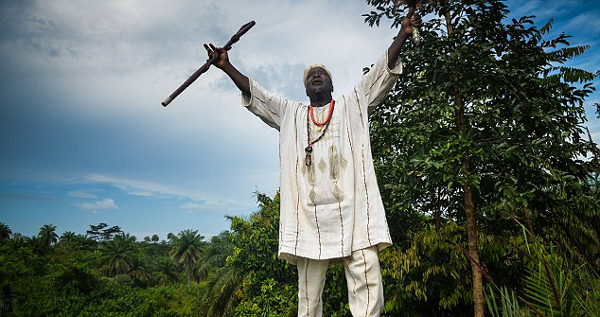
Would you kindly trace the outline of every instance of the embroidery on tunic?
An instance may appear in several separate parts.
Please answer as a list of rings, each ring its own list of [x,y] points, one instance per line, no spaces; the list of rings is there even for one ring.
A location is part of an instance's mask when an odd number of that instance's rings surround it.
[[[348,165],[348,161],[345,158],[341,157],[340,160],[340,166],[344,169],[346,169]]]
[[[337,149],[336,147],[332,145],[329,150],[330,168],[330,173],[331,179],[335,182],[337,182],[339,177],[339,158],[337,153]]]
[[[314,205],[316,205],[316,201],[317,195],[313,187],[313,190],[312,188],[309,194],[309,198],[313,204]]]
[[[298,247],[299,237],[300,225],[299,214],[300,202],[300,198],[298,190],[296,190],[297,201],[296,202],[296,236],[294,250],[294,255],[297,256],[298,254],[298,250],[297,252]],[[298,155],[296,158],[296,170],[298,169],[298,165],[302,166],[301,170],[304,176],[306,171],[305,168],[305,164],[301,164],[300,165]],[[296,110],[294,118],[295,122],[294,123],[294,127],[297,127],[298,113],[298,111],[301,111],[301,107],[297,107]],[[298,130],[299,129],[295,128],[295,133],[296,141],[298,138]],[[296,149],[297,152],[302,152],[297,149],[296,147]]]
[[[316,205],[314,206],[315,220],[317,229],[319,246],[319,254],[318,259],[321,259],[321,249],[322,251],[321,236],[320,231],[317,214],[317,207]]]
[[[339,174],[339,165],[340,165],[338,152],[336,147],[333,144],[329,149],[330,172],[330,176],[333,181],[334,186],[332,192],[333,197],[337,200],[338,204],[338,209],[339,213],[341,234],[340,236],[341,240],[341,251],[342,257],[344,254],[344,225],[343,214],[341,206],[341,201],[343,200],[343,196],[342,192],[338,186]]]
[[[309,183],[313,186],[314,186],[316,181],[315,168],[314,164],[311,164],[311,165],[307,167],[308,171],[308,175]]]
[[[326,170],[327,165],[322,157],[321,160],[318,166],[321,172],[321,173],[325,173],[325,168]]]
[[[370,237],[370,217],[369,198],[367,182],[366,178],[365,161],[365,154],[364,156],[365,151],[364,142],[361,147],[362,164],[364,189],[365,189],[367,220],[367,239],[370,245],[372,244]],[[356,100],[359,107],[357,108],[361,109],[361,103],[356,89],[353,90],[356,95]],[[362,126],[365,125],[363,117],[362,111],[359,111]]]
[[[373,245],[370,238],[370,215],[369,198],[367,182],[366,177],[365,164],[364,159],[365,161],[364,154],[364,143],[361,151],[362,159],[363,177],[363,181],[365,190],[367,219],[367,238],[369,242],[370,245]]]
[[[297,255],[298,253],[297,251],[299,239],[299,230],[300,232],[299,226],[300,228],[299,219],[299,212],[300,200],[298,192],[297,194],[296,213],[296,238],[294,250],[294,255]]]
[[[343,200],[343,196],[342,192],[337,185],[338,184],[335,184],[332,191],[332,194],[337,201],[340,202]]]

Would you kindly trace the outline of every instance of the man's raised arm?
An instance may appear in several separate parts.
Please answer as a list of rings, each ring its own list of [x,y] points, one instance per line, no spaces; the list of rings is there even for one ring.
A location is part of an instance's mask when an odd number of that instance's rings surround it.
[[[244,75],[236,68],[232,65],[228,58],[228,52],[224,49],[215,47],[213,44],[204,44],[204,46],[207,51],[209,59],[212,59],[217,53],[219,56],[218,60],[213,64],[217,67],[226,73],[232,80],[245,97],[249,97],[251,94],[250,85],[250,81],[248,77]]]
[[[414,10],[415,9],[411,8],[407,16],[402,20],[401,24],[401,28],[390,47],[388,49],[388,66],[390,70],[394,68],[399,57],[400,51],[405,42],[408,38],[412,36],[413,31],[413,27],[420,27],[421,23],[421,18],[417,15],[414,14]]]

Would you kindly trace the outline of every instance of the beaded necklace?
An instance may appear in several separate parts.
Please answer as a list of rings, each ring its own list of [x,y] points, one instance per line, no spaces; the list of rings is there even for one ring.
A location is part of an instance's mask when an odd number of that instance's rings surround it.
[[[313,106],[309,106],[310,108],[310,115],[312,120],[317,126],[321,126],[326,124],[330,121],[333,109],[333,98],[330,103],[330,106],[328,115],[325,121],[321,122],[317,122],[317,121],[315,118],[314,113]]]
[[[313,107],[309,105],[309,110],[307,113],[307,137],[308,145],[305,149],[306,154],[305,158],[305,162],[306,166],[310,166],[312,162],[311,154],[313,150],[312,145],[322,139],[326,132],[328,128],[331,121],[332,114],[334,106],[333,98],[330,103],[330,107],[328,115],[325,121],[321,122],[317,122],[314,117]],[[311,141],[310,134],[310,121],[311,117],[314,123],[318,126],[326,125],[323,131],[319,137],[313,141]]]

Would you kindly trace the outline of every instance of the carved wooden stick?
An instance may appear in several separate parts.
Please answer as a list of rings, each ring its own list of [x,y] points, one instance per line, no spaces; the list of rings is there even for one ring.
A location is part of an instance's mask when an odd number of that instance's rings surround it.
[[[202,74],[208,70],[212,64],[218,60],[219,56],[217,53],[212,59],[209,59],[195,72],[168,97],[161,103],[165,107],[171,102],[180,94],[190,85]],[[243,35],[251,28],[256,24],[253,20],[241,27],[238,31],[223,47],[227,51],[231,49],[232,45],[239,41],[239,38]]]

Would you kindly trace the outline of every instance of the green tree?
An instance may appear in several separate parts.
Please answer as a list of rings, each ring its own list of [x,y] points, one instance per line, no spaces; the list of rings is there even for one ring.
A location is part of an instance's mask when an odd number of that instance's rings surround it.
[[[137,285],[148,285],[154,281],[154,275],[152,274],[148,259],[145,257],[138,254],[137,256],[133,256],[127,274],[132,277]]]
[[[57,227],[51,224],[47,224],[43,226],[42,226],[39,231],[39,237],[41,245],[42,248],[44,252],[48,251],[51,247],[54,244],[58,242],[58,236],[56,232]]]
[[[40,237],[38,236],[32,236],[30,237],[25,237],[23,241],[25,242],[25,243],[31,250],[32,251],[37,254],[43,254],[44,250],[44,245]]]
[[[499,287],[495,284],[489,285],[486,294],[486,303],[491,317],[510,316],[600,316],[600,292],[597,273],[591,272],[585,267],[589,265],[575,266],[559,254],[555,248],[541,244],[532,232],[523,227],[524,242],[521,246],[515,245],[511,246],[527,257],[528,261],[526,268],[526,273],[523,277],[523,290],[518,290],[503,286]]]
[[[194,277],[194,272],[202,256],[203,240],[205,236],[199,235],[197,230],[186,229],[182,231],[180,234],[172,236],[172,247],[170,255],[174,260],[181,264],[187,269],[189,286]]]
[[[228,231],[223,231],[218,235],[212,237],[210,242],[205,245],[202,257],[197,270],[199,277],[206,277],[214,270],[225,266],[227,258],[233,254],[232,234]]]
[[[2,222],[0,222],[0,242],[4,242],[10,239],[11,235],[12,235],[12,231],[9,226]]]
[[[156,272],[157,280],[162,284],[169,284],[175,282],[179,280],[179,272],[180,270],[176,263],[172,258],[166,257],[161,257],[157,260],[156,267]]]
[[[108,227],[108,224],[104,223],[100,223],[97,225],[90,225],[90,230],[87,231],[86,234],[96,241],[101,242],[99,241],[105,242],[110,241],[116,235],[123,233],[123,232],[119,226]]]
[[[590,144],[581,138],[585,116],[583,101],[593,90],[588,82],[596,76],[592,73],[562,66],[566,61],[583,53],[587,46],[569,47],[564,34],[549,40],[544,39],[551,27],[551,22],[538,29],[528,16],[505,24],[508,8],[499,0],[474,0],[462,1],[447,0],[425,2],[423,13],[431,13],[434,17],[421,28],[422,41],[417,45],[406,44],[402,57],[404,70],[389,100],[371,116],[373,154],[394,238],[406,245],[407,232],[422,225],[407,227],[431,214],[438,228],[444,218],[464,224],[467,236],[468,255],[472,263],[472,296],[476,316],[483,316],[483,285],[478,241],[479,231],[500,235],[513,233],[519,229],[507,219],[512,215],[525,219],[529,214],[543,230],[548,239],[560,240],[560,247],[577,251],[585,258],[597,256],[597,248],[590,248],[598,239],[597,216],[598,198],[591,187],[592,163],[580,159],[589,155]],[[369,0],[377,9],[366,16],[366,21],[374,26],[384,16],[397,19],[393,2],[388,0]],[[585,238],[571,239],[568,231],[579,224],[585,228],[575,231]],[[584,82],[581,88],[574,87],[574,82]],[[409,218],[404,222],[394,221]]]
[[[70,231],[66,231],[60,236],[59,243],[61,245],[63,245],[70,246],[76,243],[77,239],[77,235],[74,232]]]
[[[103,265],[103,272],[110,277],[114,277],[120,274],[124,274],[128,273],[132,266],[135,252],[135,237],[133,237],[128,234],[119,234],[114,237],[114,239],[105,243],[101,250],[102,252],[102,256],[101,261]]]

